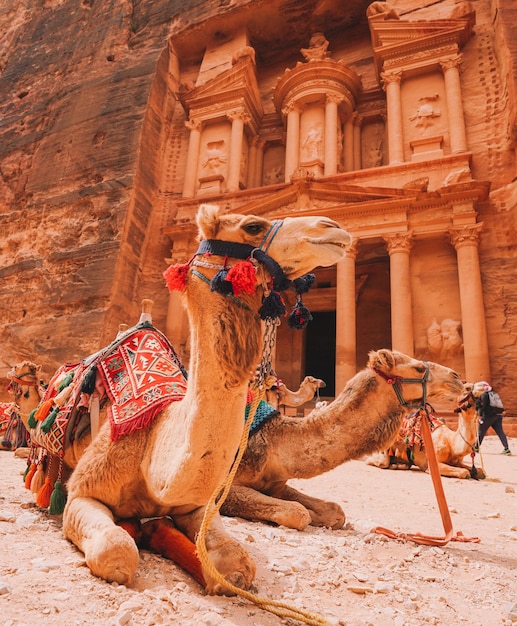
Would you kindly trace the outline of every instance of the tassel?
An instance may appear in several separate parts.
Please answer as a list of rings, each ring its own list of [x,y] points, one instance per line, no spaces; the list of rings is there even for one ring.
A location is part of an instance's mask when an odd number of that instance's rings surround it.
[[[285,315],[286,309],[283,299],[278,292],[273,290],[268,296],[264,298],[262,305],[258,312],[261,319],[264,320],[270,318],[276,318]]]
[[[238,263],[229,269],[226,280],[232,284],[233,288],[233,293],[237,295],[242,292],[250,295],[254,293],[256,289],[257,279],[255,266],[249,261],[244,261]]]
[[[25,481],[29,472],[31,468],[33,463],[32,463],[29,458],[26,465],[26,468],[23,474],[22,479],[25,483]]]
[[[24,480],[25,488],[29,490],[31,486],[31,482],[35,474],[37,469],[37,465],[34,463],[30,463],[32,464],[27,464],[28,472],[27,470],[24,476]]]
[[[117,521],[116,524],[125,530],[134,540],[137,545],[140,543],[142,535],[141,524],[140,520],[137,518],[130,518]]]
[[[191,263],[185,264],[177,264],[169,266],[163,273],[164,279],[165,277],[167,287],[169,291],[184,291],[186,286],[187,274],[190,264]]]
[[[36,420],[41,421],[45,420],[51,409],[54,401],[52,397],[42,402],[37,409],[34,416]]]
[[[36,504],[41,508],[48,509],[50,502],[50,497],[52,493],[53,489],[51,482],[51,480],[48,476],[45,480],[44,484],[38,493],[36,499]]]
[[[40,427],[42,432],[46,434],[50,431],[60,410],[59,406],[53,409],[45,419],[42,423]]]
[[[303,303],[300,296],[288,318],[288,323],[289,327],[295,329],[299,330],[303,330],[313,318],[309,310]]]
[[[43,469],[43,464],[41,463],[37,466],[37,470],[35,473],[30,483],[30,487],[31,492],[37,495],[40,490],[43,486],[45,482],[45,473]]]
[[[59,515],[63,513],[65,506],[67,498],[62,488],[62,484],[60,480],[57,480],[55,483],[54,488],[50,496],[48,512],[51,515]]]
[[[233,293],[233,287],[232,283],[227,280],[227,276],[229,271],[225,266],[223,269],[219,270],[216,274],[212,279],[210,283],[210,288],[212,292],[216,292],[222,295],[228,295]]]
[[[74,390],[74,385],[69,385],[59,392],[58,394],[54,399],[55,404],[61,407],[67,402]]]
[[[297,294],[307,293],[312,286],[315,281],[315,274],[310,273],[302,276],[298,278],[293,281],[293,285]]]
[[[81,383],[80,391],[87,394],[91,395],[95,391],[95,387],[97,371],[97,366],[93,364],[85,374]]]
[[[67,374],[64,378],[59,385],[57,389],[58,393],[62,392],[65,388],[69,386],[73,379],[74,375],[75,372],[73,370]]]
[[[37,423],[35,416],[37,409],[37,408],[31,411],[28,418],[28,425],[30,429],[32,429],[36,427]]]

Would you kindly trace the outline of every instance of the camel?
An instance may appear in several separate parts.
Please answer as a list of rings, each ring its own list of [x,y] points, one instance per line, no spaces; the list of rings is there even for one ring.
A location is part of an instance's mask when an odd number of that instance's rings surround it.
[[[464,385],[464,392],[458,401],[458,424],[456,430],[452,430],[445,424],[437,420],[433,420],[432,439],[439,470],[442,476],[457,478],[477,478],[482,479],[486,477],[484,470],[474,465],[475,447],[478,431],[478,417],[472,392],[472,384],[468,383]],[[423,471],[428,471],[428,463],[426,451],[423,442],[416,432],[408,432],[403,428],[397,439],[388,450],[384,450],[364,459],[367,464],[386,469],[410,469],[413,465]],[[472,465],[465,464],[464,459],[469,453],[472,458]],[[419,427],[412,421],[412,426]],[[412,443],[407,443],[409,437]]]
[[[279,379],[275,376],[274,384],[266,390],[266,401],[274,408],[278,410],[280,406],[298,407],[303,405],[312,400],[316,392],[321,388],[326,386],[325,382],[321,379],[316,378],[312,376],[307,376],[301,381],[298,391],[292,391]]]
[[[200,205],[196,218],[201,246],[189,263],[170,267],[164,274],[169,288],[182,290],[190,327],[190,355],[188,386],[182,399],[161,410],[149,425],[112,441],[109,420],[105,422],[78,462],[67,484],[68,498],[63,515],[64,535],[83,552],[90,571],[98,577],[121,584],[131,584],[138,567],[139,555],[135,541],[116,521],[127,518],[149,518],[166,516],[193,542],[199,532],[207,503],[227,476],[241,441],[249,378],[259,360],[265,326],[279,315],[279,294],[315,267],[333,265],[343,257],[351,242],[351,237],[339,224],[325,217],[305,216],[272,221],[253,215],[225,214],[213,205]],[[239,543],[226,533],[218,513],[206,531],[205,542],[210,562],[228,582],[238,588],[249,589],[255,576],[255,562]],[[206,591],[211,594],[228,594],[228,589],[203,569]]]
[[[16,456],[22,457],[28,455],[29,432],[28,421],[29,415],[40,401],[41,393],[39,377],[41,366],[30,361],[25,360],[12,367],[6,374],[10,381],[8,389],[13,398],[13,402],[1,403],[1,411],[4,417],[0,431],[2,438],[2,445],[1,449],[14,450]]]
[[[345,515],[340,506],[299,492],[286,484],[289,479],[310,478],[321,474],[346,462],[388,447],[396,437],[409,406],[422,405],[427,397],[454,400],[463,387],[458,374],[452,370],[436,363],[419,361],[396,351],[383,349],[370,352],[367,366],[352,378],[334,401],[323,407],[316,408],[304,418],[275,416],[251,436],[228,495],[220,511],[225,515],[242,517],[249,520],[270,522],[299,530],[305,529],[309,525],[340,529],[345,521]]]

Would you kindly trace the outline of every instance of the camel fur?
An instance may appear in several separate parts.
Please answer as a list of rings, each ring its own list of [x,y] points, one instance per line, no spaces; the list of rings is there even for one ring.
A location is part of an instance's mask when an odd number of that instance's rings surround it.
[[[92,573],[108,581],[130,585],[138,567],[139,555],[135,540],[115,522],[120,519],[169,516],[176,527],[194,542],[199,532],[206,506],[213,493],[224,481],[235,457],[243,429],[248,382],[258,362],[263,344],[263,325],[257,313],[270,283],[269,272],[259,265],[255,291],[238,295],[239,301],[212,291],[209,283],[225,262],[233,266],[233,259],[223,254],[206,256],[198,254],[186,268],[183,296],[189,319],[191,342],[188,387],[184,399],[172,403],[160,412],[148,428],[131,433],[113,442],[110,437],[109,421],[105,422],[78,462],[68,482],[68,498],[63,516],[63,532],[85,555],[86,562]],[[305,216],[284,219],[267,251],[291,281],[319,266],[329,266],[340,260],[351,243],[350,235],[335,222],[325,217]],[[196,216],[200,239],[242,243],[258,249],[273,225],[270,220],[252,215],[223,214],[216,206],[201,205]],[[250,589],[255,573],[255,564],[243,547],[227,534],[218,514],[206,532],[206,547],[212,563],[227,581],[240,588]],[[203,571],[208,593],[228,593],[227,589]]]
[[[297,391],[290,390],[280,379],[276,378],[272,387],[266,390],[266,401],[273,407],[278,410],[280,406],[298,407],[302,406],[313,399],[317,390],[326,386],[325,382],[321,379],[316,378],[312,376],[306,376],[302,381]]]
[[[251,520],[270,522],[300,530],[310,525],[340,529],[345,521],[345,514],[339,505],[301,493],[288,485],[289,479],[307,479],[324,473],[346,462],[388,447],[396,437],[408,408],[400,403],[392,387],[374,369],[380,370],[390,377],[422,379],[428,366],[427,397],[454,400],[463,387],[458,374],[451,369],[435,363],[425,363],[395,351],[383,349],[370,352],[367,367],[353,377],[334,401],[323,407],[316,408],[304,418],[275,416],[251,437],[229,493],[221,510],[224,515],[237,516]],[[407,383],[402,388],[404,400],[409,403],[422,402],[423,389],[421,383]]]
[[[475,406],[475,401],[472,395],[472,384],[466,383],[464,392],[458,400],[458,424],[456,430],[452,430],[445,424],[438,424],[432,432],[433,445],[440,474],[445,477],[462,478],[468,478],[472,477],[482,479],[486,477],[484,469],[475,466],[473,460],[471,465],[466,464],[464,460],[465,456],[470,454],[474,460],[475,454],[475,447],[478,431],[478,417]],[[423,471],[428,471],[428,461],[424,444],[412,446],[410,450],[411,459],[408,458],[408,445],[399,437],[392,445],[390,450],[384,450],[366,458],[365,463],[385,469],[409,469],[413,466]]]

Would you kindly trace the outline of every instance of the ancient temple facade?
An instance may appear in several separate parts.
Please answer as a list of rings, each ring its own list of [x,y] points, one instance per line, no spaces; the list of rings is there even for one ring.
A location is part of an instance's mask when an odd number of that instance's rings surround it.
[[[325,32],[314,32],[303,48],[288,53],[294,61],[261,65],[245,24],[234,23],[230,31],[206,47],[200,63],[181,72],[178,88],[185,147],[181,198],[163,195],[164,211],[174,214],[174,223],[164,230],[171,242],[171,262],[185,262],[196,248],[193,214],[201,201],[221,205],[228,210],[277,218],[293,215],[322,214],[339,221],[355,238],[351,252],[334,268],[317,270],[315,286],[304,299],[314,318],[305,331],[291,331],[284,322],[278,332],[275,369],[282,379],[293,386],[307,373],[326,379],[330,396],[364,365],[369,349],[387,347],[452,366],[468,380],[491,379],[490,356],[478,243],[485,227],[479,209],[488,203],[491,182],[475,174],[463,96],[462,70],[476,24],[476,13],[467,2],[449,16],[424,20],[405,18],[380,2],[368,7],[366,21],[370,40],[348,44],[345,37],[330,42]],[[166,330],[173,343],[186,351],[188,326],[177,295],[171,293]],[[354,62],[358,46],[370,46],[368,64]]]

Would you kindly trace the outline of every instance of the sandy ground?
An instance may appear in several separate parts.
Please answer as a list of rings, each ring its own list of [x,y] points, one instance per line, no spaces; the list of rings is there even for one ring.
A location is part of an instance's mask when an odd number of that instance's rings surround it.
[[[271,600],[283,602],[323,617],[332,626],[418,626],[422,624],[486,626],[517,623],[517,438],[509,442],[516,456],[500,456],[501,446],[497,438],[487,437],[482,446],[482,460],[488,477],[485,481],[442,479],[455,532],[461,531],[465,537],[479,537],[480,543],[451,542],[444,547],[420,546],[410,541],[394,540],[370,532],[373,527],[383,526],[399,532],[445,535],[430,475],[421,472],[381,470],[356,460],[314,479],[291,483],[296,487],[311,494],[341,503],[347,515],[347,525],[339,532],[315,527],[302,532],[225,517],[230,532],[244,543],[257,562],[256,593]],[[23,488],[22,475],[26,463],[9,452],[0,452],[1,484],[0,503],[0,626],[63,625],[149,626],[156,624],[191,626],[270,626],[308,623],[274,615],[241,598],[208,597],[197,584],[173,563],[143,550],[138,575],[132,588],[109,584],[92,576],[84,563],[83,555],[62,537],[60,518],[52,518],[34,506],[32,494]]]

